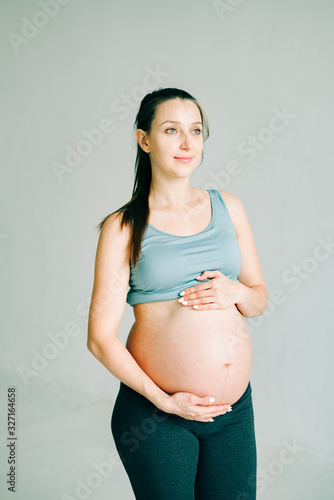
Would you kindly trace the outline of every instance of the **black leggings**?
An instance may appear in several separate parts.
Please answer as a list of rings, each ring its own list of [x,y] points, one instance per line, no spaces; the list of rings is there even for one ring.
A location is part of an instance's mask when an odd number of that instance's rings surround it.
[[[239,400],[232,405],[232,411],[214,418],[214,422],[202,422],[185,419],[177,415],[163,412],[142,395],[120,382],[120,386],[111,417],[111,429],[115,444],[137,500],[256,500],[256,479],[257,459],[251,382]]]

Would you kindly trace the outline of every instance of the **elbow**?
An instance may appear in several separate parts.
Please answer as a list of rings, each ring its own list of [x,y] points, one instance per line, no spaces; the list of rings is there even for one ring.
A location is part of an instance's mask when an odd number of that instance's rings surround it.
[[[87,342],[87,348],[91,353],[93,350],[93,341],[90,339],[88,339]]]
[[[95,341],[93,339],[89,338],[88,337],[87,344],[87,348],[95,357],[97,350],[97,345]]]
[[[91,316],[90,314],[88,322],[87,335],[87,348],[95,357],[95,354],[98,348],[99,344],[99,339],[98,332],[101,331],[101,326],[97,322],[92,320]]]
[[[266,310],[268,306],[268,295],[266,290],[264,287],[262,295],[258,301],[257,299],[257,302],[255,306],[253,306],[252,310],[243,311],[242,313],[245,318],[253,318],[262,315]]]
[[[261,296],[261,300],[259,300],[258,305],[255,311],[250,315],[246,317],[250,317],[248,318],[256,317],[262,315],[266,311],[268,304],[268,295],[266,290],[264,287],[262,298]]]
[[[99,336],[90,329],[88,329],[87,348],[94,356],[98,358],[102,356],[108,346],[116,339],[117,335],[108,331],[104,331],[103,333],[99,332]]]
[[[105,350],[105,348],[101,342],[94,339],[89,339],[87,342],[87,347],[88,349],[91,353],[97,360],[101,360],[103,358]]]
[[[264,287],[263,292],[263,296],[261,301],[260,312],[261,315],[265,312],[268,306],[268,294],[266,288],[267,287]]]
[[[91,328],[88,328],[87,343],[87,348],[95,357],[97,352],[100,348],[100,343],[97,338],[94,334]]]

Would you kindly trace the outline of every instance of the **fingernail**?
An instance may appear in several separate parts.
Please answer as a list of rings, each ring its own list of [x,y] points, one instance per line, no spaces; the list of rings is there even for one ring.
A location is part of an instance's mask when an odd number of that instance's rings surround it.
[[[186,305],[188,302],[189,301],[183,300],[182,303],[184,305]]]
[[[228,412],[232,411],[232,407],[231,407],[227,410]]]
[[[182,297],[177,301],[181,303],[181,301],[182,303],[184,299]]]
[[[215,400],[215,398],[214,397],[210,397],[210,400],[209,398],[210,403],[214,402]]]
[[[181,291],[180,294],[182,296],[186,293],[183,291]]]
[[[201,275],[200,275],[195,278],[196,279],[197,279],[201,277]]]

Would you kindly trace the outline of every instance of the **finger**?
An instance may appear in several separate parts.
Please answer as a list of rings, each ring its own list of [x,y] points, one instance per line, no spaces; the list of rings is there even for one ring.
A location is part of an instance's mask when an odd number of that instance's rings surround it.
[[[216,417],[220,415],[223,415],[233,410],[232,409],[220,411],[216,412],[211,412],[197,417],[199,418],[211,418]]]
[[[225,408],[226,406],[228,408],[232,406],[228,403],[215,403],[215,398],[211,396],[208,396],[200,397],[194,394],[190,393],[189,400],[190,404],[201,406],[208,406],[214,411],[221,410]]]
[[[232,411],[232,407],[228,406],[224,406],[223,408],[213,409],[215,408],[207,408],[204,410],[196,412],[195,414],[193,413],[194,416],[200,418],[205,417],[203,418],[217,416],[221,414],[224,414],[228,412]]]
[[[225,412],[215,413],[208,415],[200,417],[191,417],[191,419],[198,421],[212,421],[213,418],[228,413],[226,410]]]
[[[209,396],[203,397],[199,397],[194,394],[190,394],[189,401],[191,406],[194,411],[192,414],[193,417],[201,417],[216,416],[224,412],[230,411],[233,407],[228,403],[222,403],[214,404],[214,398]]]
[[[211,280],[208,281],[203,283],[199,283],[199,284],[192,287],[186,288],[181,291],[181,293],[184,292],[184,294],[188,295],[188,294],[203,290],[209,287],[210,289]]]
[[[217,306],[219,305],[215,303],[210,303],[212,304],[195,304],[191,306],[194,310],[213,310],[220,309],[222,308]]]
[[[196,299],[190,299],[188,300],[188,304],[192,305],[195,304],[202,305],[211,304],[209,303],[213,304],[217,303],[217,298],[212,295],[207,295],[209,296],[201,297],[200,297]]]
[[[181,298],[184,300],[189,301],[193,301],[198,302],[199,300],[203,300],[207,302],[214,301],[215,301],[215,296],[212,292],[212,290],[207,290],[202,292],[200,293],[202,294],[192,294],[188,296],[184,297]]]
[[[196,298],[190,298],[190,297],[179,301],[181,305],[186,306],[200,305],[204,305],[217,304],[216,299],[213,295],[209,295],[207,296],[203,296]]]
[[[233,407],[229,404],[225,403],[224,404],[210,405],[196,405],[199,412],[203,415],[204,415],[206,411],[208,413],[213,412],[220,412],[229,410],[229,409]]]
[[[190,298],[194,299],[195,298],[200,298],[200,297],[209,295],[213,296],[212,287],[212,285],[204,286],[207,283],[203,284],[203,288],[189,292],[186,293],[186,299]]]
[[[195,394],[191,393],[189,393],[189,400],[190,404],[194,405],[209,406],[213,407],[215,406],[228,405],[228,403],[221,403],[214,405],[212,404],[215,402],[215,398],[211,396],[208,396],[200,397]]]

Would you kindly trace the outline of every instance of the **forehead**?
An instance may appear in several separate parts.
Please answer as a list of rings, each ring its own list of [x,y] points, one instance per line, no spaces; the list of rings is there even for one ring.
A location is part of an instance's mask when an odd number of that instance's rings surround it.
[[[192,123],[197,121],[200,122],[202,121],[199,109],[195,103],[191,100],[175,98],[164,102],[159,105],[156,111],[155,121],[159,126],[163,122],[167,120],[171,120],[178,121],[186,123],[187,122]]]

